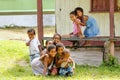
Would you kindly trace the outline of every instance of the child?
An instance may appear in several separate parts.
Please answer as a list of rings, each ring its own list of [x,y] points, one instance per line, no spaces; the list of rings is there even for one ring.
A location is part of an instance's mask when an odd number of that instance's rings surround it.
[[[47,53],[47,49],[49,45],[53,44],[53,40],[49,39],[51,40],[46,40],[46,47],[41,53],[42,56],[44,54]]]
[[[40,42],[39,41],[36,37],[35,39],[35,30],[33,29],[29,29],[27,32],[29,39],[30,40],[26,42],[26,46],[29,46],[30,56],[30,60],[32,63],[33,58],[34,60],[35,58],[40,56],[40,52],[42,51]]]
[[[63,52],[63,54],[59,61],[60,64],[61,62],[61,65],[59,66],[61,66],[59,71],[59,75],[64,76],[72,76],[73,75],[73,71],[75,68],[75,63],[70,56],[70,53],[66,48]],[[72,69],[70,65],[72,63],[73,65]]]
[[[56,43],[56,49],[57,53],[55,59],[57,69],[58,68],[60,68],[60,65],[59,60],[63,55],[64,45],[62,43],[58,43],[57,45]]]
[[[62,37],[68,38],[72,37],[75,38],[76,37],[83,38],[82,30],[81,29],[81,25],[76,23],[81,20],[77,19],[77,17],[74,11],[71,12],[70,13],[70,18],[73,22],[73,30],[74,28],[73,32],[67,35],[62,35]]]
[[[58,74],[58,73],[60,66],[58,62],[58,61],[62,55],[64,49],[64,45],[61,43],[57,43],[56,45],[56,49],[57,53],[55,57],[55,59],[53,67],[51,71],[51,74],[54,75]]]
[[[54,45],[49,45],[47,49],[48,53],[43,55],[40,57],[36,58],[32,61],[31,65],[33,69],[33,73],[36,75],[45,75],[43,76],[48,75],[48,72],[51,68],[53,64],[54,58],[56,54],[56,46]]]
[[[56,44],[61,42],[61,35],[57,33],[53,35],[53,44],[56,45]]]
[[[93,37],[97,36],[100,32],[99,27],[97,23],[97,22],[93,17],[82,14],[84,13],[84,11],[81,7],[77,7],[76,9],[75,7],[75,12],[78,17],[82,22],[80,22],[78,21],[77,23],[87,27],[85,28],[84,32],[84,36],[87,38]],[[91,41],[86,41],[83,45],[87,46],[91,45],[90,42]]]

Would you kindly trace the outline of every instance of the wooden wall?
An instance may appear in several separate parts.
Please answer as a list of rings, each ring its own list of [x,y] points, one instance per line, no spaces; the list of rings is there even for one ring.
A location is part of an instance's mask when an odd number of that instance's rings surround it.
[[[109,36],[110,31],[109,28],[110,30],[109,26],[110,28],[109,19],[109,13],[107,12],[100,13],[90,12],[90,0],[56,0],[56,12],[55,10],[56,16],[56,20],[57,32],[61,34],[66,34],[71,32],[73,28],[72,26],[72,22],[71,22],[69,17],[69,13],[77,7],[79,6],[83,8],[84,10],[84,14],[87,15],[94,17],[96,19],[100,29],[100,35],[98,36]],[[120,21],[120,12],[115,12],[115,32],[116,36],[120,36],[120,30],[119,32],[120,28],[120,23],[119,25]],[[120,0],[118,0],[118,4],[120,7]]]

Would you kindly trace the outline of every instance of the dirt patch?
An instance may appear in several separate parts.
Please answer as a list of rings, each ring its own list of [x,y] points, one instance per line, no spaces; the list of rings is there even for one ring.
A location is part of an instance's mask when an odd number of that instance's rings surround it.
[[[18,61],[15,62],[15,63],[20,66],[28,66],[30,64],[26,62],[28,61],[20,60]]]
[[[4,29],[0,29],[0,40],[24,40],[28,39],[27,32],[27,30],[30,28],[5,28],[7,29],[2,28]],[[55,27],[45,27],[44,30],[44,36],[53,36],[53,35],[55,32]],[[34,28],[36,31],[37,34],[37,28]]]

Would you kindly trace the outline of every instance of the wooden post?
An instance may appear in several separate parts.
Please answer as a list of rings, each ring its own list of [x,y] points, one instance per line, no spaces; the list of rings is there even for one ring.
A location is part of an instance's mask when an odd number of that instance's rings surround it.
[[[38,38],[42,43],[43,37],[43,13],[42,4],[42,0],[37,0],[37,20],[38,32]]]
[[[103,61],[106,63],[108,63],[110,59],[109,60],[109,55],[112,55],[114,58],[114,43],[115,39],[114,41],[115,36],[114,23],[114,0],[109,0],[110,2],[110,8],[109,12],[110,18],[110,39],[104,43],[104,48],[103,57]]]
[[[110,2],[110,13],[109,11],[110,15],[110,51],[111,55],[115,56],[114,55],[114,40],[113,40],[115,36],[115,32],[114,21],[114,0],[109,0]]]

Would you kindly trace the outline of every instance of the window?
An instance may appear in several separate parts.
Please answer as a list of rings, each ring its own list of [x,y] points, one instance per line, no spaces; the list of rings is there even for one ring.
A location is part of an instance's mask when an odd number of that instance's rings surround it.
[[[94,12],[105,12],[109,11],[109,1],[111,0],[91,0],[91,11]],[[117,0],[113,0],[115,1],[114,4],[115,11],[119,11],[118,10]]]

